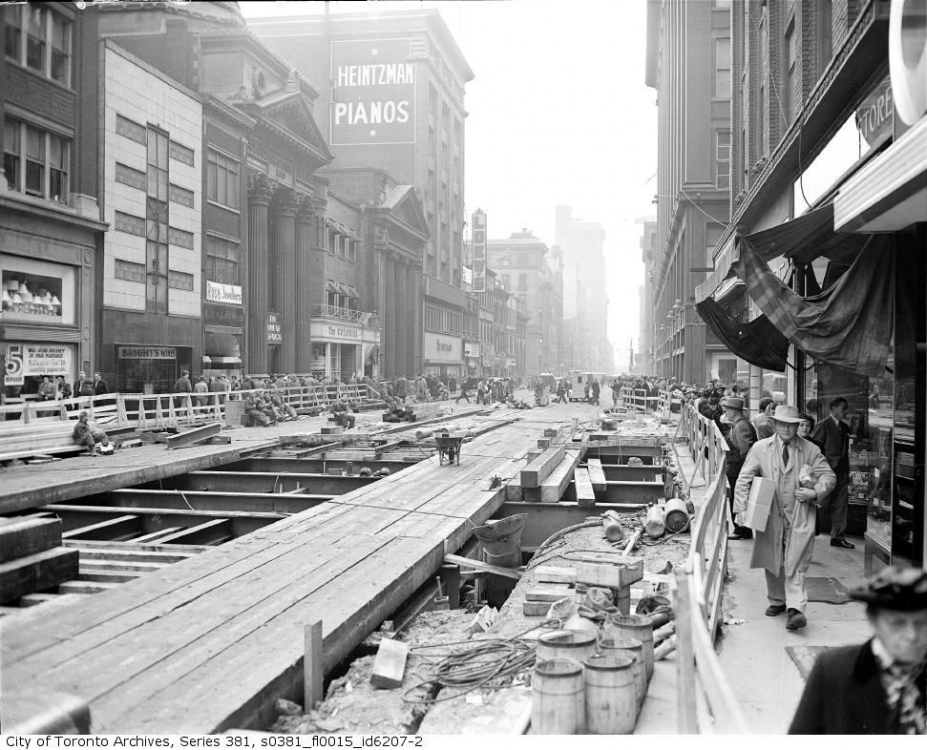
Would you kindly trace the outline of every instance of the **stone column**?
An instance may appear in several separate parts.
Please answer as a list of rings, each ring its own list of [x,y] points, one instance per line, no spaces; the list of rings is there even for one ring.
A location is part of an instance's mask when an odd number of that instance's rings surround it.
[[[295,370],[300,373],[308,373],[311,368],[311,347],[310,332],[312,312],[312,305],[317,302],[311,295],[311,261],[315,246],[316,218],[311,199],[304,198],[300,201],[296,219],[296,323],[295,327],[296,357]]]
[[[277,369],[290,373],[296,372],[296,296],[297,288],[296,257],[296,238],[295,221],[298,205],[293,191],[288,188],[278,188],[273,199],[274,224],[272,258],[274,277],[272,302],[281,319],[282,342],[277,360]]]
[[[376,222],[373,228],[373,245],[375,269],[376,299],[375,308],[379,315],[381,327],[380,347],[381,355],[381,377],[391,377],[396,374],[394,370],[392,357],[393,335],[391,311],[391,301],[394,291],[391,287],[391,271],[388,250],[389,243],[388,228]]]
[[[408,323],[406,314],[407,298],[407,292],[405,280],[406,262],[404,258],[396,258],[394,262],[395,274],[395,280],[394,284],[396,308],[395,314],[396,330],[395,360],[397,369],[408,377],[419,373],[410,373],[408,360],[406,356],[407,349]]]
[[[270,303],[269,284],[268,207],[272,194],[264,175],[256,175],[249,186],[248,205],[248,246],[247,255],[248,277],[248,296],[245,301],[247,317],[247,345],[244,360],[244,372],[249,373],[268,373],[268,356],[266,316]]]

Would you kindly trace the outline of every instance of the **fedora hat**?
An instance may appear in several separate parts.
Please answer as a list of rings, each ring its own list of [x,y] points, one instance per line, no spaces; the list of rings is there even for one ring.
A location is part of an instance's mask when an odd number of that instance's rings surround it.
[[[797,407],[788,405],[780,405],[776,407],[773,417],[774,421],[791,424],[797,424],[801,421]]]
[[[726,408],[729,408],[737,410],[743,410],[745,404],[744,399],[739,397],[733,396],[729,396],[722,401],[721,405]]]

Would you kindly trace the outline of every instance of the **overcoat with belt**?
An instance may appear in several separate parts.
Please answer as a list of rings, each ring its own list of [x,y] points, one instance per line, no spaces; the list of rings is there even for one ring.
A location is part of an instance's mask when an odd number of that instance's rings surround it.
[[[817,506],[836,485],[836,477],[819,448],[809,441],[795,435],[790,445],[790,459],[787,472],[794,472],[794,485],[798,488],[800,468],[807,465],[815,482],[814,490],[817,496],[813,501],[801,502],[796,498],[789,518],[791,529],[783,560],[783,542],[785,527],[782,517],[775,506],[771,509],[765,531],[755,531],[751,563],[751,568],[764,568],[776,576],[784,565],[786,575],[791,576],[799,569],[807,570],[812,556]],[[743,513],[746,507],[754,476],[766,477],[779,484],[780,476],[784,470],[775,435],[755,443],[748,453],[735,486],[734,514]]]

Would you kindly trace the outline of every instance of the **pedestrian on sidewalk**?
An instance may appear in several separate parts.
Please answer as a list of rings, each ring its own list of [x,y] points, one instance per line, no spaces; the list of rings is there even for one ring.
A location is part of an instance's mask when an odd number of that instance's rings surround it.
[[[813,431],[813,440],[823,447],[822,452],[836,476],[837,484],[831,496],[829,511],[831,546],[852,549],[856,546],[845,539],[848,507],[849,461],[848,453],[850,428],[843,420],[847,413],[848,403],[844,397],[836,397],[829,404],[830,416],[822,420]]]
[[[889,567],[863,585],[850,591],[851,598],[867,603],[866,613],[874,636],[862,645],[837,648],[826,651],[817,658],[789,730],[789,734],[886,734],[927,735],[927,573],[922,569]]]
[[[753,479],[758,476],[769,478],[777,484],[775,496],[764,531],[756,531],[750,567],[765,569],[769,605],[766,616],[776,616],[787,611],[787,630],[794,631],[805,627],[807,598],[805,579],[813,554],[817,509],[836,485],[836,477],[817,446],[797,436],[799,413],[795,406],[779,405],[773,415],[776,434],[772,437],[758,441],[748,453],[736,483],[734,508],[736,524],[744,525],[744,515]],[[810,477],[805,483],[813,486],[803,486],[802,476]]]
[[[729,430],[726,438],[730,449],[728,455],[726,476],[729,484],[729,500],[733,530],[729,538],[733,540],[748,540],[753,538],[753,531],[748,527],[738,524],[734,519],[734,497],[737,480],[745,460],[750,450],[757,441],[756,431],[750,422],[743,414],[744,401],[741,397],[730,396],[722,402],[725,416],[729,424]]]

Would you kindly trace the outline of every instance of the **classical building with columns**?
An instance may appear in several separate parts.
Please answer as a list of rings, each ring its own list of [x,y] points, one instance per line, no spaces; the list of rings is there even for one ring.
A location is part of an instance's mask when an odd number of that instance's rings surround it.
[[[370,168],[327,169],[320,172],[328,181],[329,205],[343,203],[357,213],[359,246],[356,267],[344,270],[343,276],[348,277],[352,271],[356,274],[357,314],[349,310],[345,316],[356,325],[365,324],[359,331],[363,348],[363,374],[391,377],[422,372],[422,260],[429,233],[421,203],[413,186],[399,184],[385,170]],[[344,315],[342,310],[329,310],[327,314]],[[313,333],[313,341],[322,341]]]

